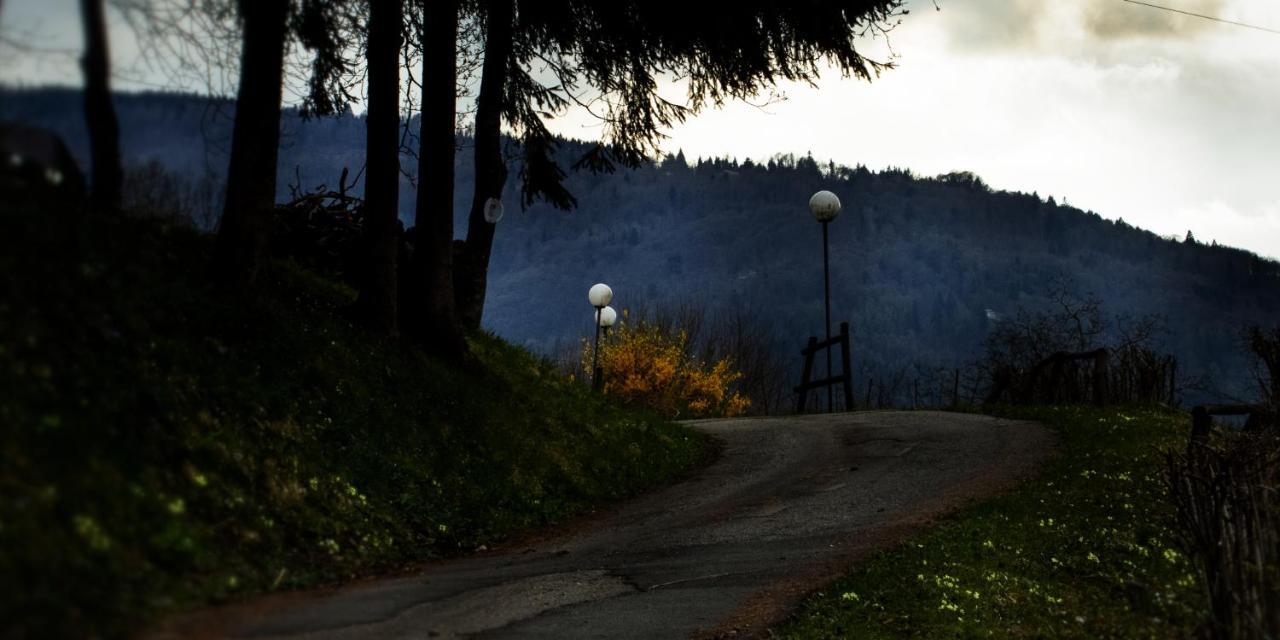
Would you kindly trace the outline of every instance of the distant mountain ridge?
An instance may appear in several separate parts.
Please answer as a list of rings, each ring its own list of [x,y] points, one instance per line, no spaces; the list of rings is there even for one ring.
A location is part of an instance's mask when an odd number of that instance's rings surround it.
[[[1206,372],[1229,392],[1243,393],[1249,374],[1237,337],[1240,326],[1280,318],[1280,264],[1238,249],[1173,240],[1032,194],[993,191],[970,173],[921,178],[906,170],[870,171],[784,155],[763,164],[720,159],[688,161],[681,155],[605,176],[572,171],[567,184],[580,203],[576,210],[563,213],[540,202],[522,211],[515,184],[508,185],[505,217],[496,234],[485,327],[544,353],[573,343],[592,327],[585,290],[596,281],[612,285],[620,308],[693,302],[709,309],[746,308],[771,327],[781,349],[798,351],[806,336],[822,332],[821,233],[805,207],[815,190],[830,189],[841,197],[845,209],[831,227],[833,321],[850,321],[858,376],[886,376],[908,369],[954,368],[976,356],[993,318],[1047,305],[1048,281],[1066,277],[1080,293],[1096,292],[1111,314],[1161,314],[1168,322],[1164,348],[1180,357],[1185,372]],[[125,163],[157,162],[183,176],[218,178],[225,168],[233,104],[174,93],[117,96]],[[363,164],[364,122],[352,114],[306,122],[290,110],[280,160],[280,198],[288,196],[290,186],[334,185],[344,166],[355,174]],[[78,91],[0,90],[0,118],[48,127],[61,133],[78,159],[88,155]],[[469,151],[458,157],[455,217],[463,234],[473,183]],[[413,185],[402,181],[401,218],[412,221]],[[405,157],[405,174],[416,174],[415,160]],[[583,143],[565,141],[566,159]]]

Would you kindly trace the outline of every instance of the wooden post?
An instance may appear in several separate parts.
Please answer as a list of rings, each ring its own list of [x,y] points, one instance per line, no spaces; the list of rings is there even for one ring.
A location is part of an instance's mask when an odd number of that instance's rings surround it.
[[[1094,357],[1093,386],[1093,401],[1096,406],[1105,406],[1110,402],[1109,383],[1109,354],[1106,348],[1096,350]]]
[[[1197,444],[1202,444],[1207,441],[1212,429],[1212,417],[1208,410],[1202,406],[1198,406],[1192,409],[1192,428],[1188,452],[1190,453]]]
[[[797,392],[797,397],[796,413],[800,414],[805,412],[807,398],[809,389],[808,386],[811,379],[814,353],[816,350],[817,338],[812,336],[808,340],[807,346],[802,350],[802,355],[804,359],[801,382]]]
[[[874,379],[869,377],[867,388],[864,405],[868,409],[872,409],[872,394],[874,383]]]
[[[953,398],[952,406],[957,408],[960,404],[959,399],[959,393],[960,375],[959,370],[957,367],[954,371]]]
[[[1050,372],[1049,383],[1044,389],[1040,390],[1041,394],[1039,399],[1049,404],[1054,404],[1064,399],[1070,402],[1077,402],[1078,400],[1072,393],[1064,394],[1059,393],[1062,382],[1062,375],[1066,358],[1056,356],[1050,368]],[[1073,366],[1073,377],[1075,369]]]
[[[840,327],[841,349],[842,366],[844,399],[845,405],[844,409],[849,412],[855,408],[852,382],[849,327],[848,322],[841,322]]]
[[[601,371],[599,365],[598,355],[601,329],[600,320],[603,307],[597,307],[595,321],[595,335],[592,353],[593,353],[592,380],[592,390],[599,393],[602,389]]]

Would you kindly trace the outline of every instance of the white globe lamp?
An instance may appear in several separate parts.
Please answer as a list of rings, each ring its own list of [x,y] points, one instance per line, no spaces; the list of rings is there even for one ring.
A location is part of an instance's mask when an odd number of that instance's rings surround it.
[[[607,329],[611,327],[616,323],[617,317],[617,313],[615,309],[610,306],[606,306],[600,310],[598,321],[600,327]]]
[[[839,198],[832,191],[823,190],[814,193],[809,202],[809,208],[811,213],[816,220],[824,223],[829,222],[835,219],[841,210],[841,204]]]
[[[598,309],[605,307],[612,301],[613,293],[610,287],[603,283],[598,283],[591,287],[589,291],[589,298],[590,304]]]

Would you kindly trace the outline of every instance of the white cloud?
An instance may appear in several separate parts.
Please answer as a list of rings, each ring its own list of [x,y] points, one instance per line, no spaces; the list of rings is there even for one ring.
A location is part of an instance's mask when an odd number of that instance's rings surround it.
[[[778,152],[806,153],[845,164],[906,167],[927,175],[969,169],[999,188],[1034,191],[1165,234],[1195,229],[1198,235],[1280,258],[1280,218],[1274,190],[1280,170],[1280,84],[1280,36],[1184,17],[1149,17],[1132,11],[1155,11],[1111,0],[1094,0],[1076,5],[1035,0],[956,0],[935,13],[930,2],[916,8],[892,38],[900,66],[872,84],[828,76],[816,87],[783,85],[790,100],[762,109],[737,103],[699,115],[673,131],[666,149],[682,148],[688,156],[729,156],[764,159]],[[1280,6],[1261,0],[1192,2],[1202,11],[1219,11],[1222,16],[1280,25]],[[558,123],[561,132],[584,137],[594,135],[577,115]]]

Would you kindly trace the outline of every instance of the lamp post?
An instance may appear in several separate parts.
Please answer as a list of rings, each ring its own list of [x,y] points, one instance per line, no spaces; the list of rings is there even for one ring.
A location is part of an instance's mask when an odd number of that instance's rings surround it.
[[[829,343],[831,336],[830,303],[829,269],[828,228],[829,223],[836,218],[842,208],[838,197],[830,191],[823,190],[817,192],[810,198],[809,209],[814,218],[822,224],[825,326],[825,337]],[[830,343],[824,350],[826,354],[826,376],[829,382],[832,375],[831,364]],[[828,398],[827,411],[832,412],[833,396],[832,386],[827,384]]]
[[[613,293],[610,287],[603,283],[598,283],[590,288],[588,295],[590,304],[596,309],[595,322],[595,334],[593,350],[592,385],[593,390],[597,391],[601,390],[601,373],[598,364],[598,353],[601,330],[604,326],[605,310],[609,311],[610,321],[607,326],[612,326],[617,314],[608,305],[612,301]]]

